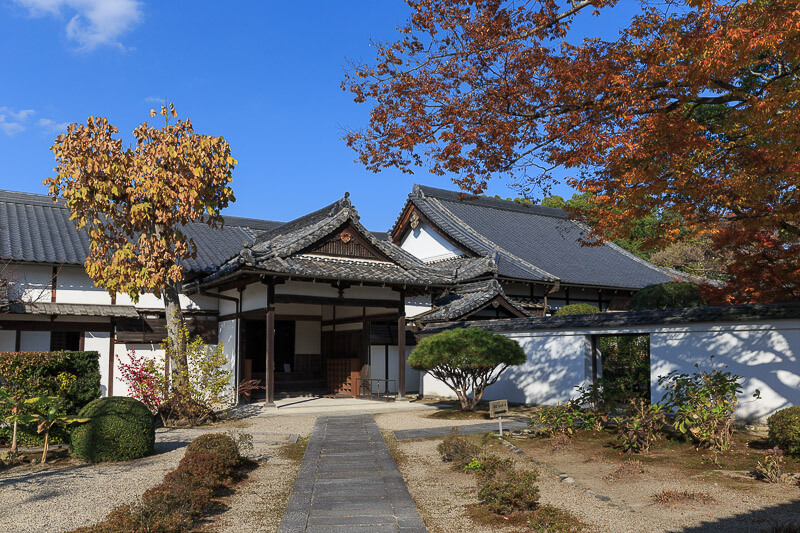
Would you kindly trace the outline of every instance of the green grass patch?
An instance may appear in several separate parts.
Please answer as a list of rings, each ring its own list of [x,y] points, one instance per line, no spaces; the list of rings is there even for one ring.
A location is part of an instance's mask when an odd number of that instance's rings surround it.
[[[301,462],[308,444],[309,440],[308,438],[301,438],[295,443],[287,444],[279,448],[278,454],[281,458],[293,461]]]

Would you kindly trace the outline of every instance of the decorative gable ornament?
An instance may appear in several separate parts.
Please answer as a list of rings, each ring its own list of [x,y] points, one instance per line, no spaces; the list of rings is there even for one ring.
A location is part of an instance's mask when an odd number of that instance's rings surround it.
[[[342,231],[339,235],[339,239],[345,244],[349,243],[352,239],[352,235],[350,232],[346,231]]]
[[[412,229],[416,229],[419,225],[420,223],[420,219],[419,214],[415,211],[413,211],[411,215],[409,220],[409,224]]]

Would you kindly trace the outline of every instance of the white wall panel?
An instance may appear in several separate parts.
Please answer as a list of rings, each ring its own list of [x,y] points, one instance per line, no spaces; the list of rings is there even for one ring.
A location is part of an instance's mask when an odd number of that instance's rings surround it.
[[[87,351],[96,351],[100,354],[98,359],[101,378],[101,396],[106,397],[108,392],[109,376],[110,336],[110,331],[86,332],[84,339],[84,349]],[[116,360],[114,364],[116,367]]]
[[[95,286],[94,281],[87,275],[85,270],[81,267],[63,267],[58,271],[57,278],[56,303],[63,303],[96,304],[111,304],[111,297],[107,290]]]
[[[20,351],[27,352],[50,351],[50,338],[51,336],[49,331],[21,331],[20,338]]]
[[[462,256],[463,254],[459,249],[448,241],[425,222],[419,224],[417,228],[413,229],[407,233],[402,242],[401,247],[408,252],[425,261],[432,261]]]
[[[11,352],[15,351],[16,347],[16,330],[0,330],[0,352]]]
[[[51,297],[52,277],[53,271],[52,266],[26,265],[14,265],[12,271],[4,274],[9,281],[9,294],[14,298],[20,298],[25,301],[34,301],[51,302]]]

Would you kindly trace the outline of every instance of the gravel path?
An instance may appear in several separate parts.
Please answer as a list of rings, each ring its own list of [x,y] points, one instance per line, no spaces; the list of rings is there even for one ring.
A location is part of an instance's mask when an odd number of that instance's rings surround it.
[[[255,417],[234,421],[213,428],[157,430],[156,454],[148,457],[122,463],[40,465],[19,467],[0,474],[0,522],[2,531],[10,533],[59,532],[91,524],[103,519],[113,507],[134,501],[148,489],[160,483],[166,473],[175,468],[184,454],[184,447],[200,434],[213,432],[239,431],[253,435],[254,449],[252,453],[255,459],[267,456],[280,445],[275,443],[310,434],[315,416],[278,417]]]

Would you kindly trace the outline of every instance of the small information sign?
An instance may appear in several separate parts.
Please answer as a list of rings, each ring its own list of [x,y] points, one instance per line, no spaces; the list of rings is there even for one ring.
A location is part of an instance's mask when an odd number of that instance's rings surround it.
[[[508,407],[508,400],[498,400],[496,401],[490,401],[489,403],[490,417],[493,418],[502,416],[507,414],[509,410]]]

